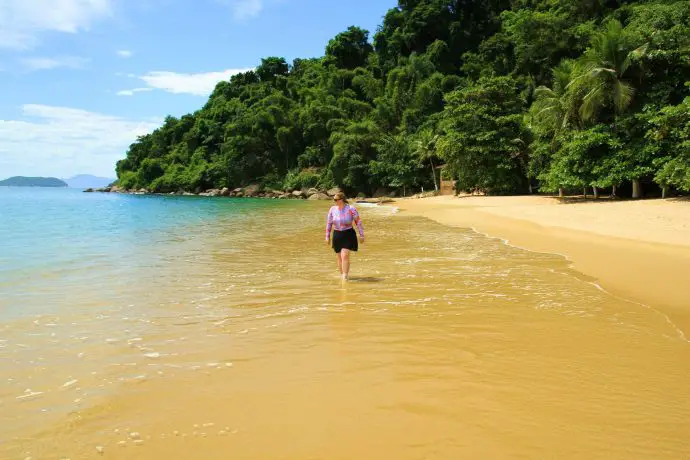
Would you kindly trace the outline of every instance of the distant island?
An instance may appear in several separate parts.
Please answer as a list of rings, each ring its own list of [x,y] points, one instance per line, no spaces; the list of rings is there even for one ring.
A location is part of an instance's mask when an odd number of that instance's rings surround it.
[[[33,177],[15,176],[4,180],[0,181],[0,186],[29,187],[68,187],[67,183],[57,178],[51,177]]]
[[[100,188],[105,187],[109,185],[116,180],[113,178],[98,177],[96,176],[85,174],[81,174],[75,176],[68,179],[63,179],[67,184],[71,188],[78,188],[82,189],[91,188]]]

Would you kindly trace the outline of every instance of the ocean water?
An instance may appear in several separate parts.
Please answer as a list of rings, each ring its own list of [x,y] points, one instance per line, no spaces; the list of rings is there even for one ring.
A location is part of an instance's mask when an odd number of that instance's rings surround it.
[[[66,307],[73,313],[75,309],[90,308],[88,304],[130,298],[128,292],[144,279],[150,278],[154,284],[172,255],[193,251],[197,235],[220,216],[231,220],[225,225],[238,226],[250,213],[283,203],[255,200],[212,200],[193,197],[174,197],[154,198],[129,195],[86,193],[75,189],[20,188],[1,187],[0,192],[0,240],[4,242],[0,257],[0,292],[3,301],[0,318],[18,318],[33,314],[56,314]],[[70,302],[76,296],[78,302]]]
[[[361,207],[368,240],[353,257],[351,282],[340,282],[333,254],[324,241],[324,218],[330,202],[314,202],[88,194],[73,190],[0,189],[0,428],[0,458],[97,458],[102,449],[108,457],[128,459],[227,458],[229,451],[237,458],[295,459],[416,458],[687,458],[690,454],[687,436],[690,431],[690,345],[676,327],[658,309],[611,296],[557,255],[528,252],[462,228],[451,228],[382,207]]]

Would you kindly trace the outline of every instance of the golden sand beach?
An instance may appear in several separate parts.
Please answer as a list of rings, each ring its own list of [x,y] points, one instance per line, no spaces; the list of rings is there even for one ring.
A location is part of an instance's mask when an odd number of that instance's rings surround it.
[[[0,458],[164,460],[211,459],[331,460],[372,459],[544,458],[606,460],[689,458],[690,454],[690,344],[679,328],[688,326],[684,296],[690,246],[679,237],[685,221],[679,218],[688,203],[671,201],[561,205],[547,198],[441,198],[396,201],[402,212],[386,206],[361,206],[367,241],[354,256],[350,282],[340,282],[332,252],[322,241],[328,204],[319,203],[283,204],[250,213],[221,215],[156,235],[163,242],[156,269],[123,279],[127,287],[102,299],[72,297],[73,304],[99,301],[99,315],[69,306],[57,313],[8,323],[0,329],[0,355],[9,365],[0,367]],[[615,234],[617,222],[640,234]],[[526,249],[474,232],[470,227]]]
[[[602,287],[613,294],[643,303],[666,313],[690,337],[690,290],[687,283],[690,270],[690,200],[682,198],[630,201],[563,199],[545,196],[520,196],[498,197],[470,196],[441,196],[421,199],[397,199],[394,205],[407,214],[427,217],[446,225],[472,228],[481,233],[506,240],[509,244],[534,251],[561,254],[571,260],[575,269],[595,278]]]

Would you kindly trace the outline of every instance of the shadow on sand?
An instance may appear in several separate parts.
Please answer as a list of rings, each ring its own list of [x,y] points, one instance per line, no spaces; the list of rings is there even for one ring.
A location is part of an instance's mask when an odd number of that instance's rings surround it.
[[[348,278],[349,283],[350,282],[358,282],[375,283],[382,282],[386,279],[383,278],[371,277],[357,277],[359,276],[352,277],[352,276]]]

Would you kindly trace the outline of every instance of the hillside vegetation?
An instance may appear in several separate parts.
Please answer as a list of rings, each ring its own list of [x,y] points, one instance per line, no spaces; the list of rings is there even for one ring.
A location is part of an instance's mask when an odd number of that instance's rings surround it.
[[[493,194],[570,191],[640,196],[644,192],[690,191],[690,1],[557,0],[400,0],[398,7],[387,12],[375,35],[354,26],[332,38],[319,59],[295,59],[291,64],[279,57],[266,57],[256,69],[219,83],[202,109],[179,118],[168,116],[162,127],[134,142],[116,168],[120,186],[129,189],[145,188],[158,192],[192,191],[257,184],[270,188],[342,187],[350,193],[371,193],[380,188],[407,192],[437,188],[439,165],[445,178],[456,180],[457,191],[476,191]]]

